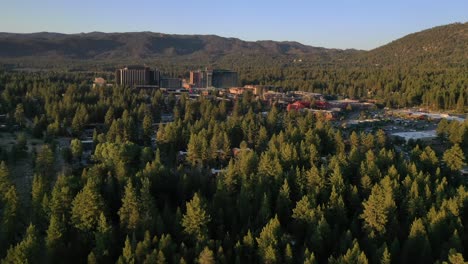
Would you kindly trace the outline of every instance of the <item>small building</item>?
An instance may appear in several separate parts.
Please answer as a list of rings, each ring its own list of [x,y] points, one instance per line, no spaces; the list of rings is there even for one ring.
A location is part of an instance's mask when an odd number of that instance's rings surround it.
[[[177,162],[180,163],[184,163],[186,160],[188,153],[187,151],[178,151],[177,158]]]
[[[468,177],[468,166],[466,166],[460,170],[460,172],[461,176],[466,177]],[[465,179],[468,181],[468,178]]]
[[[420,131],[400,132],[391,134],[392,136],[401,138],[405,140],[407,142],[410,140],[419,140],[426,141],[431,140],[436,138],[437,136],[436,130],[430,130],[426,131]]]
[[[244,93],[245,89],[242,87],[232,87],[230,88],[229,89],[229,93],[231,94],[238,95],[242,95]]]
[[[175,121],[174,120],[174,115],[171,113],[167,113],[165,114],[161,114],[161,123],[166,123]]]
[[[263,94],[263,99],[266,100],[278,100],[283,98],[284,96],[284,94],[279,92],[269,91]]]
[[[287,107],[287,111],[296,110],[296,111],[299,110],[310,107],[310,102],[301,101],[297,101],[293,103],[288,105]]]
[[[324,110],[308,109],[308,111],[312,112],[315,116],[317,118],[322,118],[326,120],[332,120],[336,119],[337,116],[339,112],[337,111],[328,110]]]
[[[328,109],[332,106],[326,101],[322,101],[322,100],[320,101],[315,101],[314,103],[314,107],[318,109]]]
[[[212,168],[211,170],[211,174],[215,176],[224,171],[222,169],[218,169]]]
[[[98,77],[94,79],[93,84],[93,88],[100,87],[112,87],[112,84],[108,84],[106,80],[105,79],[101,77]]]

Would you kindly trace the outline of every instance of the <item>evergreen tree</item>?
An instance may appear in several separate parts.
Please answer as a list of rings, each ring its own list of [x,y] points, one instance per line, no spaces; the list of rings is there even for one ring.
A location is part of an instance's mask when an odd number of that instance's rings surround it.
[[[59,260],[57,254],[62,254],[65,249],[64,247],[66,243],[66,238],[64,233],[66,232],[66,227],[64,223],[63,224],[63,219],[59,218],[58,216],[52,215],[50,219],[50,223],[46,233],[47,234],[45,240],[46,247],[48,256],[49,256],[49,260],[54,262]]]
[[[200,197],[198,193],[195,193],[193,197],[190,201],[186,203],[186,212],[183,216],[182,221],[182,225],[184,229],[185,233],[197,241],[200,242],[204,241],[208,235],[208,224],[211,219],[205,208],[205,206]]]
[[[24,238],[17,244],[9,249],[8,250],[5,258],[1,262],[6,264],[13,263],[35,263],[39,258],[39,243],[35,226],[30,224],[27,229]]]
[[[72,211],[71,220],[75,227],[81,230],[86,232],[95,230],[97,226],[99,219],[104,207],[104,202],[97,188],[98,187],[94,181],[94,180],[90,178],[85,186],[76,196],[72,203]]]
[[[443,160],[452,171],[457,171],[461,169],[465,164],[465,158],[464,154],[462,150],[458,144],[455,144],[454,146],[446,151],[443,156]]]
[[[380,184],[376,184],[372,189],[371,194],[367,200],[363,202],[364,209],[361,217],[364,221],[364,227],[368,232],[370,237],[381,236],[386,234],[386,228],[389,221],[392,216],[393,212],[396,208],[396,206],[392,196],[393,194],[391,189],[384,189]]]
[[[403,249],[402,256],[402,263],[414,263],[418,262],[425,263],[431,263],[432,261],[431,248],[424,225],[422,219],[417,218],[412,222],[410,233],[406,242]]]
[[[198,262],[200,264],[214,264],[215,262],[213,251],[212,251],[207,247],[206,246],[200,254],[199,253]]]
[[[83,153],[83,148],[82,144],[80,140],[75,138],[71,142],[70,147],[73,158],[78,159],[80,159]]]
[[[258,250],[260,258],[263,262],[268,263],[275,263],[279,260],[279,256],[276,250],[280,244],[281,235],[280,230],[280,223],[276,215],[274,219],[273,217],[263,228],[259,236],[256,240],[258,244]]]
[[[94,251],[96,252],[97,258],[101,259],[110,255],[111,248],[112,242],[112,227],[108,222],[106,218],[102,212],[101,213],[99,219],[97,230],[95,232],[95,247]]]
[[[117,262],[117,263],[122,264],[133,264],[135,263],[134,250],[129,238],[127,234],[124,247],[122,251],[122,255],[119,258]]]
[[[139,225],[141,220],[140,210],[141,206],[139,198],[133,185],[131,180],[129,180],[125,188],[124,194],[122,198],[122,205],[118,212],[120,219],[120,225],[128,231],[135,231]]]

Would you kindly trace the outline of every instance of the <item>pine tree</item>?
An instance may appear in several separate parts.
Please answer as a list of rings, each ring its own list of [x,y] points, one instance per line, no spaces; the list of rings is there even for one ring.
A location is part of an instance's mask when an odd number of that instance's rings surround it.
[[[9,248],[7,252],[6,257],[2,260],[2,264],[13,263],[35,263],[39,258],[39,244],[36,230],[34,225],[30,224],[27,229],[24,237],[22,241],[21,241],[13,247]]]
[[[59,216],[52,215],[50,219],[50,223],[46,233],[45,243],[46,245],[47,253],[51,261],[58,260],[56,259],[57,255],[63,252],[65,243],[66,241],[64,235],[66,228],[65,224],[63,223],[63,219],[58,217]]]
[[[457,101],[456,107],[456,111],[460,113],[465,113],[465,100],[463,94],[464,93],[461,93]]]
[[[70,144],[70,147],[73,158],[78,159],[80,159],[83,153],[83,148],[82,144],[80,140],[75,138],[75,139],[72,140]]]
[[[147,230],[153,230],[154,228],[154,223],[153,219],[155,219],[157,214],[155,202],[153,197],[151,193],[151,183],[149,179],[148,178],[144,178],[143,180],[142,178],[142,184],[140,192],[141,212],[141,221],[144,229]]]
[[[449,251],[448,262],[450,264],[466,264],[466,263],[462,254],[457,252],[456,250],[452,249]],[[445,261],[444,263],[446,263]]]
[[[10,177],[9,169],[4,161],[1,161],[0,164],[0,196],[7,192],[11,184]]]
[[[464,154],[462,150],[458,144],[455,144],[454,146],[446,151],[443,156],[443,160],[452,171],[457,171],[461,169],[465,164],[465,158]]]
[[[60,216],[64,215],[66,220],[69,219],[72,203],[73,198],[70,187],[70,177],[60,174],[58,177],[51,194],[51,198],[49,204],[50,214],[53,215]]]
[[[76,111],[74,117],[72,121],[72,127],[71,125],[72,130],[75,135],[79,135],[79,134],[82,130],[88,121],[89,118],[87,110],[85,106],[84,105],[80,105]]]
[[[107,128],[111,128],[109,127],[111,126],[113,121],[114,121],[114,108],[112,107],[110,107],[107,111],[105,115],[104,121],[104,125],[105,124]]]
[[[75,227],[81,230],[86,232],[95,230],[97,226],[101,212],[103,211],[104,203],[103,199],[100,194],[97,188],[96,184],[92,178],[90,178],[85,186],[76,196],[72,203],[72,213],[71,220]]]
[[[124,195],[122,198],[122,205],[118,212],[120,219],[120,225],[128,231],[135,231],[139,225],[141,220],[140,210],[141,204],[131,180],[129,180],[125,188]]]
[[[94,251],[95,251],[98,258],[100,259],[103,257],[109,256],[110,254],[111,247],[112,243],[112,227],[108,222],[103,212],[101,212],[99,218],[97,229],[94,234],[95,240],[95,247]]]
[[[206,212],[205,206],[200,197],[198,193],[195,193],[193,197],[190,201],[186,203],[186,212],[183,216],[182,221],[182,225],[184,229],[184,232],[190,236],[197,241],[200,242],[204,241],[208,235],[208,224],[210,221],[210,215]]]
[[[163,252],[161,251],[163,250],[159,250],[156,257],[156,264],[163,264],[167,263],[166,260],[166,259]]]
[[[37,174],[35,174],[33,178],[31,194],[31,210],[32,208],[31,216],[32,222],[39,228],[37,229],[45,228],[46,223],[46,211],[42,204],[44,198],[47,190],[43,180],[43,177]]]
[[[380,236],[385,235],[386,231],[386,227],[392,212],[397,208],[393,199],[391,190],[385,190],[380,184],[376,184],[372,189],[371,194],[367,200],[363,202],[364,209],[361,217],[364,221],[364,227],[367,231],[370,237]]]
[[[5,193],[0,194],[0,204],[1,218],[0,235],[1,233],[0,240],[0,246],[3,246],[3,244],[9,243],[14,237],[19,218],[19,208],[20,210],[18,194],[14,185],[10,185]]]
[[[45,176],[45,181],[47,182],[51,182],[52,180],[51,178],[54,172],[53,170],[53,166],[55,161],[54,154],[51,147],[48,145],[43,145],[36,157],[35,166],[36,172],[43,176]]]
[[[129,238],[127,234],[124,247],[122,251],[122,255],[119,258],[117,263],[122,264],[133,264],[135,263],[134,250],[131,243]]]
[[[284,252],[284,263],[290,264],[293,263],[293,254],[291,246],[288,242],[287,244]]]
[[[213,251],[212,251],[207,247],[206,246],[200,254],[199,253],[198,262],[200,264],[214,264],[215,262]]]
[[[155,134],[155,131],[153,131],[153,126],[152,128],[153,122],[152,114],[148,113],[144,116],[142,124],[143,129],[143,133],[146,138],[149,139]]]
[[[25,121],[25,117],[23,103],[22,105],[21,103],[17,105],[15,110],[14,117],[17,124],[22,127],[24,125]]]
[[[289,185],[286,179],[285,179],[281,188],[278,195],[276,206],[276,211],[281,222],[287,223],[291,214],[291,209],[290,190]]]
[[[87,259],[87,264],[96,264],[98,263],[94,253],[91,251],[88,256]]]
[[[391,255],[386,246],[386,244],[384,250],[380,259],[380,263],[383,264],[391,264]]]
[[[363,264],[367,264],[368,262],[368,260],[364,252],[361,251],[358,244],[357,240],[354,240],[353,243],[353,247],[349,249],[343,257],[343,263],[350,263]]]
[[[417,218],[412,222],[410,233],[407,239],[403,248],[402,257],[402,263],[418,263],[416,262],[425,263],[432,263],[431,248],[424,225],[422,219]]]
[[[317,261],[313,252],[311,252],[306,248],[305,252],[304,253],[304,262],[302,263],[307,264],[317,264]]]
[[[278,259],[278,255],[275,249],[277,249],[280,242],[281,235],[280,230],[280,223],[276,215],[274,219],[273,217],[263,228],[259,236],[256,240],[258,244],[258,249],[259,255],[262,261],[266,263],[275,263]]]

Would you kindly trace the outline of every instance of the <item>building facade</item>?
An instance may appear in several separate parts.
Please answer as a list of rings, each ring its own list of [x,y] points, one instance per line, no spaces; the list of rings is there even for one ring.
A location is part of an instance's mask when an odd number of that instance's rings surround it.
[[[190,71],[190,80],[189,84],[193,86],[191,87],[198,88],[204,88],[203,83],[203,72],[199,70],[197,71]]]
[[[182,86],[182,80],[178,78],[161,78],[160,81],[160,87],[163,88],[181,88]]]
[[[234,87],[238,85],[238,81],[237,72],[226,70],[212,70],[206,69],[203,71],[198,70],[190,72],[190,85],[195,88],[207,88],[211,87],[220,88],[227,88]]]
[[[238,77],[237,72],[226,70],[213,70],[212,75],[212,86],[218,88],[225,88],[234,87],[238,86]]]
[[[145,66],[129,66],[124,68],[116,70],[115,76],[116,84],[119,85],[135,86],[150,85],[159,85],[160,78],[160,74],[158,70],[150,70],[150,68]]]

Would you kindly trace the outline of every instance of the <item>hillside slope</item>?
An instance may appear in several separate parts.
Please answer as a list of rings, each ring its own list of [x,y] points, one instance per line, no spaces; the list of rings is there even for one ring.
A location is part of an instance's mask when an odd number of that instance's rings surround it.
[[[67,34],[43,32],[27,34],[5,33],[0,33],[0,62],[14,61],[25,61],[24,65],[34,62],[36,65],[42,61],[58,64],[68,60],[83,62],[90,62],[99,61],[113,64],[127,62],[141,63],[154,60],[177,64],[185,64],[189,63],[201,65],[221,63],[240,64],[260,63],[264,66],[281,64],[291,62],[297,58],[314,63],[331,63],[345,66],[351,64],[359,66],[379,65],[400,67],[425,65],[430,67],[439,66],[468,66],[468,23],[456,23],[429,29],[408,35],[370,51],[329,49],[304,45],[298,42],[256,41],[245,41],[235,38],[228,38],[212,35],[174,35],[150,32],[110,33],[95,32],[76,34]]]
[[[468,23],[457,23],[436,27],[411,34],[391,42],[385,45],[365,53],[358,55],[356,59],[362,63],[366,63],[388,65],[414,65],[418,64],[435,65],[447,65],[462,64],[466,65],[468,62]]]
[[[244,41],[234,38],[226,38],[213,35],[172,35],[149,32],[121,33],[107,33],[95,32],[80,34],[64,34],[43,32],[28,34],[0,33],[0,58],[43,57],[78,59],[98,59],[102,60],[123,58],[142,59],[165,57],[214,57],[229,54],[260,54],[272,56],[311,56],[319,60],[330,60],[335,56],[346,52],[356,53],[352,50],[346,51],[313,47],[294,42],[259,41],[255,42]]]

